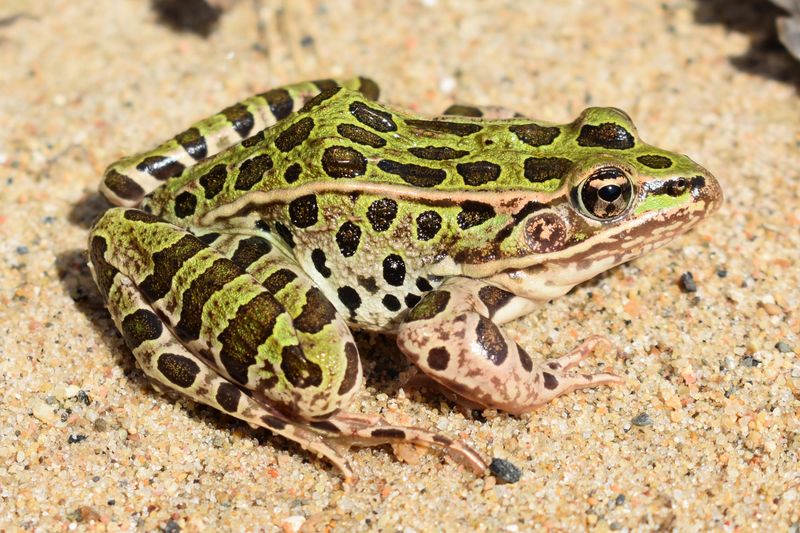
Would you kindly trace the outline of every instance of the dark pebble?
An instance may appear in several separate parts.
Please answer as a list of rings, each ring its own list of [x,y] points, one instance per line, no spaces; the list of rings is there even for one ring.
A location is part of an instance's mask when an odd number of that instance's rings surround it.
[[[787,342],[783,341],[778,341],[780,342],[776,343],[775,348],[781,353],[789,353],[793,352],[793,349]]]
[[[76,397],[81,402],[88,406],[89,405],[91,404],[91,400],[87,393],[83,390],[79,390],[79,391]]]
[[[181,528],[178,523],[173,520],[168,520],[162,529],[163,532],[168,533],[177,533],[181,531]]]
[[[51,224],[55,222],[55,217],[53,216],[46,216],[43,218],[43,222],[46,224]]]
[[[624,494],[618,494],[615,499],[614,501],[615,505],[619,506],[624,504],[626,500],[626,498]]]
[[[653,420],[646,412],[642,412],[632,419],[631,422],[633,425],[641,427],[649,426],[653,424]]]
[[[692,293],[697,291],[697,287],[691,272],[686,272],[681,275],[680,280],[680,284],[684,292]]]
[[[16,252],[20,255],[25,255],[29,253],[29,250],[27,246],[19,246],[16,248]]]
[[[110,499],[108,500],[107,501],[107,505],[112,506],[114,506],[116,503],[115,499]]]
[[[722,267],[718,267],[716,271],[716,273],[719,278],[723,278],[727,277],[728,273],[726,269]]]
[[[498,458],[493,458],[489,467],[491,473],[500,481],[504,483],[515,483],[519,481],[521,477],[521,470],[512,463],[506,460]]]
[[[108,428],[108,423],[104,418],[100,417],[101,418],[98,418],[94,421],[93,426],[94,430],[98,432],[103,432],[107,430]]]
[[[756,367],[761,364],[761,361],[752,357],[753,356],[747,356],[742,359],[742,365],[749,368]]]
[[[78,443],[82,441],[87,439],[87,436],[83,434],[70,434],[68,438],[68,443],[71,444]]]

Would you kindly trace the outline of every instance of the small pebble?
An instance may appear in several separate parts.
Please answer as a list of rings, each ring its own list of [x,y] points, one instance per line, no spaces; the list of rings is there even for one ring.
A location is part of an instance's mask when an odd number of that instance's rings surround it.
[[[742,365],[749,368],[756,367],[761,364],[761,361],[752,357],[753,356],[747,356],[742,359]]]
[[[491,473],[500,481],[506,483],[515,483],[519,481],[521,477],[521,470],[512,463],[506,460],[498,458],[493,458],[489,467]]]
[[[34,403],[32,411],[34,417],[43,422],[50,424],[56,421],[56,417],[53,411],[53,408],[44,401],[39,400]]]
[[[721,267],[719,267],[716,271],[717,276],[720,278],[726,278],[728,274],[727,270],[725,268]]]
[[[86,440],[87,436],[83,434],[70,434],[68,438],[68,443],[71,444],[78,443],[84,440]]]
[[[168,520],[162,529],[163,533],[177,533],[181,531],[181,528],[179,524],[173,520]]]
[[[624,504],[626,500],[626,498],[624,494],[618,494],[614,500],[615,504],[615,505],[619,506]]]
[[[82,404],[87,405],[87,406],[91,404],[91,399],[87,393],[83,390],[79,390],[76,397],[78,401],[84,403]]]
[[[618,522],[613,522],[609,525],[609,529],[613,530],[611,531],[616,531],[621,530],[623,526]]]
[[[100,417],[94,421],[93,426],[94,430],[98,432],[103,432],[107,430],[108,428],[108,423],[104,418]]]
[[[17,253],[20,255],[25,255],[29,253],[29,250],[27,246],[18,246],[16,249]]]
[[[631,422],[633,425],[641,427],[650,426],[653,424],[653,420],[646,412],[642,412],[632,419]]]
[[[683,290],[688,293],[692,293],[697,291],[697,287],[691,272],[686,272],[681,275],[680,279],[680,283]]]
[[[793,352],[793,348],[786,342],[782,340],[777,343],[776,342],[775,348],[781,353],[789,353]]]

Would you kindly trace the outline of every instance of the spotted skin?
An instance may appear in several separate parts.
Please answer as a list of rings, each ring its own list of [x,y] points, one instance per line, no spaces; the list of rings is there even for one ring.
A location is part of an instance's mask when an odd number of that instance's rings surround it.
[[[571,390],[621,382],[613,373],[577,374],[570,371],[604,341],[594,336],[568,355],[538,364],[500,326],[605,270],[669,241],[715,210],[722,198],[716,179],[690,159],[643,143],[628,116],[613,108],[589,108],[570,124],[558,125],[535,121],[503,108],[459,105],[432,120],[377,103],[378,87],[368,78],[304,82],[260,93],[191,126],[153,150],[122,159],[108,168],[100,191],[117,207],[106,212],[91,229],[89,253],[93,274],[117,327],[142,368],[158,387],[177,390],[202,403],[286,437],[334,464],[347,479],[355,476],[337,444],[402,442],[441,447],[474,472],[486,472],[486,464],[476,451],[453,438],[417,428],[392,425],[378,416],[351,414],[347,409],[362,385],[361,360],[349,329],[355,327],[397,334],[398,346],[411,362],[449,393],[472,405],[523,413]]]

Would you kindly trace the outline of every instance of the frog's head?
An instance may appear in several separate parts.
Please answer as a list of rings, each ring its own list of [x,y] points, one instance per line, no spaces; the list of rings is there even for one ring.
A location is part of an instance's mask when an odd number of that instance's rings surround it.
[[[712,174],[686,156],[658,149],[641,142],[629,117],[622,111],[612,108],[589,108],[572,124],[562,126],[560,151],[571,163],[564,173],[560,186],[547,201],[527,204],[537,206],[522,217],[516,216],[515,228],[499,247],[510,253],[495,264],[505,266],[486,277],[491,282],[521,295],[536,299],[548,299],[565,293],[573,286],[617,265],[630,260],[672,240],[718,209],[723,199],[721,188]]]

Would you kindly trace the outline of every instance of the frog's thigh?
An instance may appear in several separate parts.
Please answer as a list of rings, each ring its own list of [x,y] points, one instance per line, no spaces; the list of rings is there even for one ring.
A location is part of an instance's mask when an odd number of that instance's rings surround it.
[[[444,111],[443,115],[448,116],[460,116],[474,118],[480,118],[486,120],[501,120],[515,118],[523,118],[522,114],[507,108],[499,106],[477,106],[465,104],[453,104]]]
[[[474,280],[455,277],[427,295],[411,310],[406,320],[399,328],[397,341],[400,348],[410,360],[429,376],[447,389],[483,406],[497,408],[513,413],[527,412],[561,395],[576,389],[622,382],[614,374],[572,375],[567,371],[590,354],[594,346],[600,342],[599,338],[593,338],[565,357],[548,361],[542,367],[536,367],[528,354],[512,340],[493,320],[493,316],[503,316],[505,307],[515,299],[512,294]]]
[[[203,359],[193,354],[177,341],[165,322],[144,299],[131,280],[96,254],[93,258],[93,268],[96,275],[107,280],[107,305],[113,319],[143,371],[160,391],[166,388],[180,392],[196,401],[213,407],[255,426],[262,427],[297,443],[302,447],[326,459],[340,470],[345,478],[353,478],[353,472],[346,459],[326,443],[324,437],[290,420],[282,413],[266,402],[254,400],[237,385],[221,375]]]

